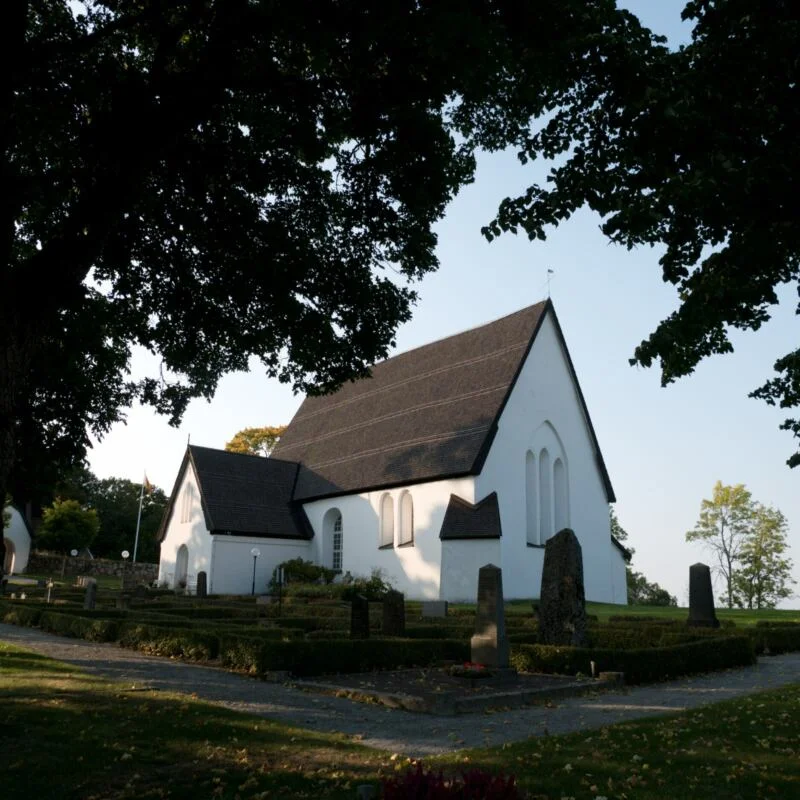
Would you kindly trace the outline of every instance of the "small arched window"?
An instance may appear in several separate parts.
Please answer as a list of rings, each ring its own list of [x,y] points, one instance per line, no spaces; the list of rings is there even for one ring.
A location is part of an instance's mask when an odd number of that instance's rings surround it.
[[[545,448],[540,451],[539,462],[539,544],[543,544],[553,535],[552,524],[552,472],[549,451]]]
[[[392,547],[394,544],[394,504],[392,496],[387,493],[382,496],[380,510],[380,536],[379,547]]]
[[[340,512],[334,521],[333,530],[332,553],[332,568],[337,571],[342,571],[343,555],[343,526],[341,513]]]
[[[414,518],[413,501],[410,492],[406,492],[401,496],[400,509],[400,546],[414,544]]]
[[[526,539],[529,544],[535,545],[539,545],[538,526],[537,499],[538,489],[536,477],[536,469],[535,456],[531,451],[527,451],[526,456],[525,483],[526,511]]]

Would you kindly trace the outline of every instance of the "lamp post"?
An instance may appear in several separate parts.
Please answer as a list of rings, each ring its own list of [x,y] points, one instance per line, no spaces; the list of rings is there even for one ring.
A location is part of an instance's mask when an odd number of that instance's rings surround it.
[[[257,558],[261,555],[260,551],[257,547],[253,547],[250,552],[253,557],[253,568],[252,587],[251,594],[255,596],[255,586],[256,570],[256,566]]]

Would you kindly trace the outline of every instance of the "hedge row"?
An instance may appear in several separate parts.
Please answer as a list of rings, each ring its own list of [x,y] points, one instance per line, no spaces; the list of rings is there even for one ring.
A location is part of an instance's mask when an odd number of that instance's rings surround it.
[[[758,654],[768,652],[772,655],[800,650],[800,627],[792,626],[776,627],[765,626],[756,628],[751,628],[747,631]]]
[[[541,645],[518,645],[512,648],[511,659],[513,666],[521,671],[566,674],[591,674],[591,662],[595,663],[595,672],[608,671],[624,672],[626,683],[633,684],[651,682],[751,664],[755,662],[755,649],[750,636],[723,636],[670,646],[632,649],[578,648]]]
[[[289,642],[265,642],[252,638],[236,636],[222,638],[220,645],[220,659],[224,665],[258,675],[273,671],[287,671],[299,676],[314,675],[324,673],[347,673],[415,666],[426,666],[443,661],[464,661],[470,658],[468,642],[443,639],[425,640],[391,639],[303,641]]]

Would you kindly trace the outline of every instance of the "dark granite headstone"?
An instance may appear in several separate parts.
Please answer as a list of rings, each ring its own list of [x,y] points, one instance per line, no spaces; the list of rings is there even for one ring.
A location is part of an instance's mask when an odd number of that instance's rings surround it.
[[[123,610],[128,609],[130,604],[130,594],[124,592],[120,592],[116,598],[116,608]]]
[[[147,597],[147,588],[143,583],[138,583],[134,588],[133,593],[134,597],[138,599],[143,599]]]
[[[472,662],[495,668],[509,668],[509,645],[505,629],[504,604],[502,582],[502,570],[489,563],[479,570],[475,634],[471,639],[471,658]]]
[[[350,639],[365,639],[369,638],[369,603],[366,597],[362,595],[356,595],[351,602]]]
[[[206,598],[208,593],[207,586],[207,573],[204,571],[199,571],[197,575],[196,594],[197,598]]]
[[[587,642],[582,550],[579,541],[572,530],[565,528],[546,541],[539,606],[539,633],[542,644],[578,646],[585,646]]]
[[[401,592],[394,590],[390,590],[387,594],[383,601],[382,608],[383,612],[382,625],[382,633],[386,636],[392,636],[403,637],[405,634],[405,609],[404,596]]]
[[[697,563],[690,566],[689,604],[690,608],[687,624],[694,627],[707,627],[718,628],[720,624],[716,616],[715,611],[713,592],[710,570],[708,566],[701,563]]]
[[[97,584],[95,580],[91,579],[87,581],[86,585],[84,601],[84,609],[89,610],[93,610],[96,604]]]

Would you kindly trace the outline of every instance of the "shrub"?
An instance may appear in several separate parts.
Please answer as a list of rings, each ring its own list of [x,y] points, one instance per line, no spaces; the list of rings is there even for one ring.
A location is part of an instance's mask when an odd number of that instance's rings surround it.
[[[374,568],[369,578],[357,576],[349,584],[343,584],[345,587],[342,593],[342,599],[349,601],[358,595],[362,595],[371,601],[378,601],[383,600],[388,593],[393,588],[390,581],[386,578],[385,571],[379,568]]]
[[[758,655],[767,651],[772,655],[800,650],[800,627],[790,626],[779,627],[769,626],[758,626],[747,631]]]
[[[711,636],[698,641],[669,646],[633,649],[578,648],[543,645],[514,645],[511,654],[512,665],[520,671],[574,675],[578,673],[591,674],[591,662],[595,663],[596,671],[624,671],[626,682],[632,684],[657,681],[687,675],[753,664],[755,660],[754,644],[748,636]]]
[[[119,640],[122,646],[152,654],[179,657],[191,660],[209,660],[215,658],[219,651],[219,637],[214,634],[199,631],[174,628],[165,628],[148,625],[127,623],[122,625]]]
[[[106,642],[115,641],[118,637],[121,622],[116,619],[92,618],[62,613],[45,611],[41,615],[39,624],[42,629],[56,634],[80,638],[90,641]]]
[[[38,625],[42,611],[42,607],[21,605],[17,604],[4,604],[0,614],[3,622],[16,625],[32,627]]]
[[[403,774],[383,779],[381,797],[385,800],[436,800],[440,798],[451,798],[459,800],[520,800],[523,796],[517,786],[513,776],[492,775],[484,770],[474,769],[464,773],[459,777],[451,779],[445,778],[441,771],[424,770],[422,763],[417,761],[416,766]]]
[[[313,584],[321,582],[327,585],[332,583],[337,573],[335,570],[317,565],[310,561],[306,561],[299,557],[282,563],[284,584],[299,583],[308,583]],[[278,585],[276,568],[270,582],[270,589],[273,593],[277,591]]]

